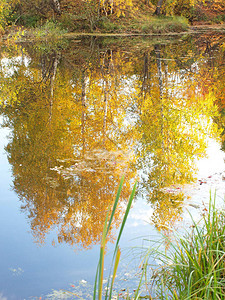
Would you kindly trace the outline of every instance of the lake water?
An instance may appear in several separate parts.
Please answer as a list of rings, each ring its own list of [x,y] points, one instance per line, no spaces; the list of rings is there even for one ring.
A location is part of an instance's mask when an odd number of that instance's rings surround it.
[[[161,233],[170,236],[173,228],[189,226],[190,220],[186,208],[198,219],[203,208],[209,202],[209,191],[217,190],[218,206],[222,206],[225,192],[224,140],[225,114],[225,36],[217,33],[211,33],[162,38],[153,37],[141,38],[111,38],[89,37],[66,41],[2,45],[0,67],[0,114],[0,163],[1,167],[0,178],[0,300],[41,299],[77,299],[75,295],[64,294],[63,290],[82,294],[83,299],[92,299],[92,287],[97,266],[101,236],[108,207],[113,203],[119,183],[124,174],[125,179],[121,196],[107,247],[106,270],[109,264],[117,229],[122,219],[134,182],[139,181],[133,206],[129,216],[121,242],[122,256],[117,285],[118,289],[129,287],[134,289],[139,260],[137,247],[149,244],[141,239],[159,240]]]

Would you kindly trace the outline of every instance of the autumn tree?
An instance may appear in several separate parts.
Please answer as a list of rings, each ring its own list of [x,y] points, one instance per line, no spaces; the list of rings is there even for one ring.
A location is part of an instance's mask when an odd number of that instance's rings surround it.
[[[206,0],[183,0],[179,1],[175,0],[156,0],[158,1],[153,0],[152,2],[156,7],[154,14],[158,16],[163,14],[166,15],[176,15],[183,16],[192,22],[203,18],[208,19],[214,18],[218,17],[218,20],[222,18],[225,10],[225,5],[223,0],[208,1]]]

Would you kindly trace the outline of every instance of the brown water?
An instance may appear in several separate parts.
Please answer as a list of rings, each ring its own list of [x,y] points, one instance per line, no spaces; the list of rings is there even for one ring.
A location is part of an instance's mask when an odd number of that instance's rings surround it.
[[[187,36],[162,40],[131,38],[90,38],[52,43],[13,45],[2,45],[1,58],[0,94],[2,122],[1,137],[1,160],[0,233],[1,243],[0,252],[2,259],[0,266],[0,299],[60,299],[59,289],[73,290],[73,285],[93,283],[98,256],[98,249],[107,209],[113,201],[121,177],[125,174],[125,181],[118,210],[113,224],[111,239],[115,238],[115,230],[119,225],[134,182],[138,178],[138,188],[134,207],[129,220],[122,245],[127,247],[134,236],[148,235],[157,239],[156,229],[170,236],[171,227],[178,226],[183,217],[183,208],[187,201],[187,193],[182,186],[195,181],[197,170],[196,161],[204,157],[208,148],[209,140],[216,140],[224,150],[224,139],[225,59],[225,36],[214,33],[197,36]],[[215,156],[222,152],[217,148]],[[140,245],[140,241],[132,243]]]

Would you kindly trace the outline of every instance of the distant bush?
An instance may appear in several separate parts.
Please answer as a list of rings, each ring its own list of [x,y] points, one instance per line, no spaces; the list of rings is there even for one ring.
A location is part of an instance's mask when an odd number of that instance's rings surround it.
[[[114,23],[109,19],[105,16],[104,16],[100,18],[96,25],[96,26],[104,31],[109,32],[113,32],[118,29],[119,29],[119,25],[115,23]]]
[[[40,20],[40,16],[36,15],[32,15],[26,14],[28,15],[24,15],[20,17],[20,24],[25,26],[28,27],[33,27],[37,26],[37,25]]]
[[[51,21],[47,21],[45,24],[39,27],[35,28],[35,30],[31,32],[33,36],[40,39],[45,38],[47,37],[52,39],[56,39],[62,36],[67,31],[64,29],[62,29],[61,25],[57,23]]]
[[[142,31],[146,33],[159,33],[176,32],[180,32],[184,31],[188,29],[188,22],[186,18],[182,17],[154,17],[156,18],[151,18],[151,20],[142,25]]]
[[[213,23],[217,23],[220,24],[225,22],[225,14],[220,14],[222,15],[219,15],[213,18],[212,21]]]

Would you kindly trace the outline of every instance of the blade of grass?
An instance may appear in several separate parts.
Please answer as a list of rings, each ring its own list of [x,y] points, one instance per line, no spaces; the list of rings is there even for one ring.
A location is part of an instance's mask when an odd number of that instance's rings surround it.
[[[107,230],[107,226],[109,215],[109,208],[107,214],[105,221],[102,237],[101,245],[100,250],[99,270],[98,290],[98,299],[101,300],[102,298],[102,292],[103,282],[104,264],[105,248],[106,242]]]
[[[137,180],[134,185],[133,189],[128,202],[126,210],[124,216],[120,229],[117,240],[115,247],[116,248],[118,246],[123,230],[129,213],[133,199],[135,194],[137,184]]]
[[[117,193],[114,203],[112,211],[108,225],[106,234],[108,234],[112,221],[113,217],[115,213],[116,208],[118,203],[119,198],[121,193],[122,187],[124,180],[124,176],[122,176],[122,179],[121,179],[119,187]]]
[[[110,281],[110,277],[112,268],[114,261],[118,246],[123,230],[127,219],[127,217],[129,213],[131,206],[135,193],[136,189],[137,181],[136,181],[132,190],[127,206],[124,216],[117,239],[114,250],[112,261],[110,269],[109,277],[107,285],[105,300],[106,299],[108,298],[108,292]]]
[[[98,285],[98,300],[102,300],[103,278],[104,264],[105,248],[107,235],[110,229],[111,224],[114,216],[119,199],[121,192],[124,179],[124,175],[120,182],[120,183],[114,203],[111,214],[109,219],[109,213],[110,209],[108,209],[107,215],[104,226],[101,243],[100,252],[100,257],[95,279],[93,299],[94,300],[96,299],[97,283]],[[113,274],[111,282],[109,299],[111,299],[113,286],[118,266],[120,257],[120,250],[118,246],[121,237],[131,206],[135,193],[136,189],[137,181],[136,181],[130,196],[124,216],[120,229],[115,246],[113,256],[107,287],[106,292],[105,299],[108,299],[108,293],[110,281],[110,277],[113,264],[114,262],[114,267]]]
[[[94,288],[93,300],[97,299],[96,298],[97,285],[97,281],[99,272],[99,261],[98,264],[95,277]]]
[[[109,299],[113,298],[112,297],[112,292],[115,279],[118,267],[121,254],[121,251],[119,247],[118,246],[116,253],[116,255],[115,260],[113,273],[111,283],[110,290]]]
[[[141,277],[139,281],[138,287],[135,293],[134,298],[135,300],[139,298],[140,294],[139,296],[139,292],[141,287],[142,281],[144,274],[146,271],[148,260],[148,256],[147,256],[143,259],[145,260],[142,266],[142,272]]]

